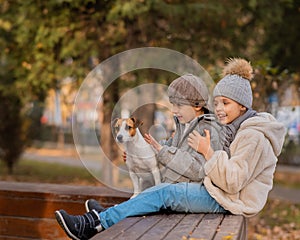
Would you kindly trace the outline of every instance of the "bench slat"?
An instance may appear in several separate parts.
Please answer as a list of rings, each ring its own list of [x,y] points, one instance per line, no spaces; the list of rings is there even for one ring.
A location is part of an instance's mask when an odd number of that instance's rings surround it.
[[[163,239],[167,240],[182,239],[182,238],[190,236],[190,234],[191,234],[202,219],[204,216],[204,214],[186,214],[179,224]]]
[[[109,240],[110,239],[114,240],[115,239],[121,234],[131,227],[139,221],[141,221],[141,218],[139,217],[131,217],[127,218],[123,221],[121,221],[115,224],[113,228],[112,227],[98,234],[91,239],[92,240],[101,239],[105,239]]]
[[[207,240],[214,239],[215,232],[223,219],[223,214],[206,214],[200,223],[193,232],[190,237],[197,238],[201,237],[202,238]],[[211,230],[214,229],[214,231]]]
[[[157,239],[165,239],[165,237],[168,233],[172,231],[173,228],[180,224],[181,220],[184,218],[185,214],[166,214],[164,215],[160,215],[161,220],[154,226],[145,233],[140,239],[140,240]]]
[[[148,229],[153,227],[154,226],[161,220],[161,216],[159,215],[155,215],[151,216],[145,216],[141,217],[141,221],[136,222],[130,229],[128,229],[121,234],[116,238],[114,239],[119,240],[125,240],[123,239],[130,240],[134,240],[142,236]]]
[[[221,240],[227,237],[231,239],[232,240],[239,240],[246,239],[246,234],[243,229],[245,225],[245,219],[243,216],[225,215],[224,219],[223,220],[215,237],[216,240],[219,239]]]
[[[1,206],[0,211],[0,215],[7,216],[29,217],[42,218],[54,218],[54,211],[58,209],[64,208],[68,212],[72,212],[73,215],[81,214],[85,211],[84,208],[84,201],[60,201],[46,200],[41,197],[31,198],[9,197],[0,195],[0,204]]]
[[[14,237],[16,236],[10,237],[11,236],[7,237],[9,236],[0,235],[0,239],[3,240],[28,240],[28,238],[20,237]]]
[[[62,239],[66,240],[66,236],[63,230],[57,227],[57,222],[53,219],[40,219],[36,218],[36,219],[31,218],[31,219],[26,218],[14,217],[4,217],[0,216],[0,235],[7,236],[5,237],[11,236],[15,236],[16,232],[18,237],[24,238],[45,239],[55,239],[57,240]]]

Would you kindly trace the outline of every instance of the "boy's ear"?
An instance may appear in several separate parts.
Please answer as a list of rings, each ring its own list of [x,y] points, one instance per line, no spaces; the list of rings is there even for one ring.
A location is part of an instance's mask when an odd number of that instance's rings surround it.
[[[201,111],[202,107],[203,106],[194,106],[195,111],[197,112]]]

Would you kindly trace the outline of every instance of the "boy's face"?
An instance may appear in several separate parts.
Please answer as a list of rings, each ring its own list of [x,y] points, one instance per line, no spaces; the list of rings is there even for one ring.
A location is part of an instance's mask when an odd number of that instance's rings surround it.
[[[199,115],[195,108],[189,105],[184,105],[176,104],[172,103],[172,113],[178,118],[179,122],[183,124],[186,123],[190,122],[192,120],[197,116]]]
[[[221,124],[229,124],[235,120],[237,118],[242,115],[246,112],[246,108],[235,101],[225,97],[219,96],[214,98],[214,108],[215,114]]]

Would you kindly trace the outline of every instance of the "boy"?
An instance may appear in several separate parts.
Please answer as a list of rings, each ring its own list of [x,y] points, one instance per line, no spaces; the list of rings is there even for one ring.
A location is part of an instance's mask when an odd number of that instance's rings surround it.
[[[204,129],[209,129],[211,134],[211,144],[214,149],[222,149],[222,144],[219,135],[221,127],[216,121],[214,115],[210,113],[209,107],[209,93],[206,85],[203,80],[196,76],[191,74],[186,74],[174,80],[168,87],[168,94],[169,100],[172,105],[172,112],[174,116],[174,120],[176,127],[175,134],[162,146],[153,138],[149,134],[145,134],[145,140],[153,147],[157,154],[156,156],[159,164],[162,179],[162,182],[168,183],[189,182],[202,182],[205,176],[203,168],[205,161],[203,156],[188,145],[188,136],[192,131],[196,131],[200,134],[204,135]],[[88,205],[95,200],[90,200],[91,202],[86,204]]]
[[[208,105],[209,105],[209,93],[206,85],[202,79],[191,74],[186,74],[174,80],[168,87],[168,94],[169,100],[172,105],[172,111],[176,127],[175,133],[173,137],[169,139],[167,143],[162,146],[158,143],[149,134],[145,134],[145,139],[157,151],[157,159],[160,165],[160,169],[162,178],[162,182],[168,183],[189,182],[202,182],[205,176],[203,168],[205,160],[202,154],[200,154],[189,146],[187,140],[189,135],[193,130],[200,134],[204,135],[204,129],[209,129],[211,133],[211,144],[214,149],[221,149],[221,144],[219,136],[220,126],[216,123],[214,115],[210,113]]]

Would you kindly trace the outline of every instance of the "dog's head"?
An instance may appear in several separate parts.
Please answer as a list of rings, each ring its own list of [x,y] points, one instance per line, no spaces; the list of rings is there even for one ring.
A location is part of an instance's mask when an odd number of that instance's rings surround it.
[[[128,141],[132,141],[134,137],[136,134],[137,128],[142,125],[142,121],[140,121],[137,119],[133,117],[129,118],[121,119],[123,118],[118,118],[113,121],[113,125],[114,131],[116,137],[116,141],[120,143],[126,142]]]

